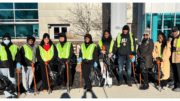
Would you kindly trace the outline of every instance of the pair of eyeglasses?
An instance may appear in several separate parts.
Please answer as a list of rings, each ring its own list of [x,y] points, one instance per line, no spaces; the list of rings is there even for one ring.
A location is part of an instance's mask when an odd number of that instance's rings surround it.
[[[148,34],[143,34],[143,36],[148,36]]]

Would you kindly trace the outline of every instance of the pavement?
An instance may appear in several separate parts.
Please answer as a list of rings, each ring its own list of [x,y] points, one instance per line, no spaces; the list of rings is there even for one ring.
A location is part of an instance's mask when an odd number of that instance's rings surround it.
[[[93,87],[92,92],[86,92],[85,90],[77,88],[71,90],[70,93],[67,93],[67,90],[55,90],[50,94],[41,91],[39,94],[35,95],[33,94],[35,93],[29,94],[22,93],[20,97],[23,98],[180,98],[180,92],[175,92],[170,89],[171,88],[166,88],[166,90],[161,90],[161,91],[155,88],[153,83],[150,83],[150,86],[148,90],[138,90],[139,84],[133,84],[132,87],[130,87],[125,84],[121,86],[115,86],[115,85],[110,88],[109,89],[107,85],[105,88],[99,87]],[[0,98],[5,98],[5,96],[4,95],[0,95]]]

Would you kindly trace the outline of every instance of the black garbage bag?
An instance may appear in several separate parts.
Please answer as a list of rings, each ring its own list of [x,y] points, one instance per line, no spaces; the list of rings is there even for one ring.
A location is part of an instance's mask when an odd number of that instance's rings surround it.
[[[0,75],[0,90],[7,91],[11,94],[13,94],[17,91],[16,90],[14,86],[8,78],[2,75]]]
[[[107,53],[106,55],[105,53],[103,60],[104,64],[105,62],[105,67],[108,72],[110,77],[114,77],[113,73],[113,69],[115,69],[115,64],[114,63],[115,61],[113,57],[109,58]]]
[[[103,87],[105,80],[105,78],[104,80],[100,71],[97,67],[95,69],[94,66],[92,66],[91,69],[89,77],[92,85],[93,86]]]
[[[145,61],[146,61],[144,57],[140,56],[137,58],[137,60],[139,65],[139,69],[140,73],[146,73],[147,71],[145,65]]]
[[[156,61],[153,65],[152,72],[152,76],[153,76],[155,80],[159,80],[158,67],[158,65]],[[164,77],[164,75],[160,67],[160,79]],[[160,66],[161,68],[161,65]]]

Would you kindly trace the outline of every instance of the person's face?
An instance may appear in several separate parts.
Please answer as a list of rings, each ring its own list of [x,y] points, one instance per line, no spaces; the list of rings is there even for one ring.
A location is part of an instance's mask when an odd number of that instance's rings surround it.
[[[8,39],[10,38],[6,37],[2,40],[10,40]]]
[[[90,42],[90,38],[86,37],[85,40],[86,43],[89,43]]]
[[[106,31],[104,35],[106,39],[111,35],[107,32]]]
[[[126,34],[128,33],[128,30],[123,30],[123,33]]]
[[[161,44],[163,40],[163,36],[161,35],[158,36],[158,40]]]
[[[45,38],[44,41],[45,44],[48,44],[49,42],[49,38]]]
[[[31,45],[33,45],[33,40],[31,38],[29,41],[28,39],[28,44]]]
[[[178,34],[178,29],[176,32],[172,32],[172,35],[175,36]]]
[[[65,38],[64,40],[64,37],[61,37],[59,38],[60,42],[64,42]]]
[[[145,33],[144,35],[143,33],[144,39],[146,39],[150,36],[149,35]]]

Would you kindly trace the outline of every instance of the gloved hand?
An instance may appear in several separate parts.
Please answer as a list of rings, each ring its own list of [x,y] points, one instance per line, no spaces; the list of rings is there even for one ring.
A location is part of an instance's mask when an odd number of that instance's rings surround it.
[[[116,55],[113,55],[114,60],[116,57]]]
[[[94,67],[97,67],[98,66],[97,62],[94,62]]]
[[[130,60],[133,62],[135,62],[135,55],[132,56],[134,57]]]
[[[80,56],[79,59],[79,63],[82,62],[82,58]]]
[[[19,68],[19,72],[21,68],[21,64],[19,63],[18,62],[16,66],[18,66],[15,68]]]
[[[107,57],[112,58],[110,57],[114,54],[112,53],[111,53],[107,55],[109,56]]]
[[[104,50],[102,50],[101,53],[104,54],[107,52]]]
[[[173,52],[176,52],[176,47],[173,47]]]
[[[163,61],[161,57],[157,57],[156,60],[158,61],[159,59],[161,63]]]

